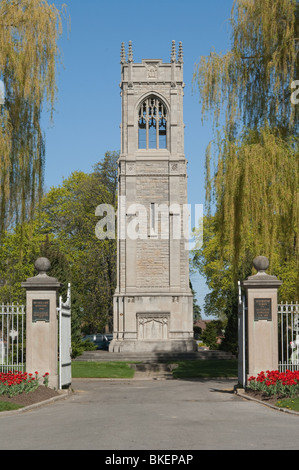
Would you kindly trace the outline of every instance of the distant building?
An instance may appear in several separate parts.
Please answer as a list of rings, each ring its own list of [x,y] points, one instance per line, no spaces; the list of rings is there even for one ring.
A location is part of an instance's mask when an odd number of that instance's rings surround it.
[[[205,320],[199,319],[201,320],[197,320],[194,324],[194,326],[201,328],[201,329],[203,332],[206,328],[207,324],[211,322],[211,320]]]

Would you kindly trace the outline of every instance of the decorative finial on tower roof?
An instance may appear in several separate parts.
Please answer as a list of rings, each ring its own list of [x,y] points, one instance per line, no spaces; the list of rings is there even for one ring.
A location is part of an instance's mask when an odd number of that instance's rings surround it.
[[[175,42],[176,41],[172,40],[172,47],[171,56],[171,60],[172,64],[174,62],[176,62],[176,49]]]
[[[180,40],[179,45],[178,61],[179,63],[183,63],[183,48],[182,43]]]
[[[132,42],[130,39],[129,43],[128,56],[128,62],[133,62],[133,53],[132,46]]]
[[[126,61],[125,47],[124,42],[122,42],[121,47],[121,64],[124,64]]]

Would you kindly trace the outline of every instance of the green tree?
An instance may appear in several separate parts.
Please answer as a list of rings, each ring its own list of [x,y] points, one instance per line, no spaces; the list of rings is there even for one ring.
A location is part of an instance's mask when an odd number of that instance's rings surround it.
[[[101,331],[106,327],[112,328],[113,296],[116,284],[116,239],[99,240],[96,236],[95,229],[98,219],[95,214],[97,206],[101,204],[109,204],[116,198],[104,174],[106,168],[98,164],[90,174],[75,172],[58,187],[54,187],[44,196],[40,205],[36,211],[34,221],[17,225],[10,231],[5,231],[0,249],[0,300],[6,302],[16,301],[25,302],[25,292],[21,285],[27,278],[36,275],[34,264],[39,255],[47,257],[51,263],[50,275],[57,278],[62,285],[60,291],[65,300],[68,283],[72,285],[72,338],[74,342],[79,341],[81,330],[89,333]],[[112,178],[112,167],[117,175],[117,160],[112,152],[110,174]],[[106,163],[109,163],[109,151],[105,156]],[[22,255],[19,248],[21,241],[23,246]]]
[[[0,77],[4,84],[5,92],[5,99],[0,109],[0,239],[7,228],[19,223],[22,225],[26,220],[32,219],[37,202],[42,197],[45,150],[44,136],[40,125],[42,109],[45,99],[49,105],[52,118],[56,94],[56,66],[59,55],[57,40],[62,31],[61,14],[53,4],[49,5],[46,0],[2,0],[0,4]],[[22,237],[20,246],[22,249]]]
[[[200,319],[201,319],[201,307],[198,305],[196,297],[196,294],[193,288],[191,281],[189,281],[189,286],[190,284],[191,291],[193,295],[193,321],[195,322]]]
[[[117,196],[118,174],[117,168],[118,168],[119,151],[107,151],[103,159],[94,166],[94,172],[99,181],[107,190],[111,198],[110,203],[116,207]]]
[[[270,272],[282,276],[286,284],[282,291],[287,288],[295,299],[298,295],[299,279],[288,279],[290,272],[298,273],[299,246],[298,241],[299,216],[298,209],[298,173],[299,150],[298,142],[291,138],[283,139],[279,134],[264,128],[259,131],[247,131],[237,140],[229,141],[223,137],[222,152],[218,154],[218,166],[211,184],[214,188],[215,198],[214,231],[218,231],[219,259],[223,258],[225,264],[231,267],[230,272],[234,283],[248,275],[248,261],[252,262],[253,258],[259,254],[263,254],[270,259]],[[292,270],[285,269],[288,265]]]
[[[206,327],[204,331],[202,332],[201,339],[204,343],[208,347],[213,350],[219,349],[218,338],[222,336],[222,332],[223,326],[222,322],[218,320],[210,320],[212,321],[206,323]]]
[[[42,235],[44,234],[39,234],[39,238],[41,238],[41,242],[39,245],[39,252],[38,256],[45,257],[49,259],[51,263],[51,268],[49,274],[53,277],[57,278],[61,284],[61,287],[59,292],[65,302],[66,299],[68,284],[70,281],[71,271],[71,267],[67,257],[61,250],[59,245],[59,241],[50,234]],[[36,230],[37,235],[40,231]]]
[[[112,204],[116,202],[116,189],[113,183],[117,174],[117,152],[107,152],[103,160],[96,165],[92,173],[75,172],[63,182],[61,186],[52,188],[44,198],[39,215],[40,227],[40,232],[44,234],[51,234],[65,258],[69,267],[68,274],[69,278],[66,282],[72,282],[72,292],[73,306],[80,321],[80,326],[84,331],[94,333],[103,330],[107,325],[112,329],[112,317],[113,309],[112,298],[116,284],[116,239],[99,240],[96,236],[95,229],[98,220],[95,214],[97,206],[101,204]]]
[[[9,303],[14,302],[25,303],[25,289],[20,286],[27,278],[36,275],[34,263],[40,255],[40,249],[45,237],[36,231],[32,223],[24,223],[22,227],[18,225],[10,232],[6,231],[3,235],[0,251],[0,277],[1,281],[0,294],[0,302]],[[23,247],[22,256],[20,253],[20,246],[21,242]]]
[[[292,133],[298,129],[298,107],[291,103],[292,83],[299,78],[298,47],[299,43],[299,0],[233,0],[230,22],[231,28],[231,49],[224,54],[213,51],[206,57],[202,57],[194,72],[194,80],[199,86],[203,117],[213,109],[215,124],[219,124],[221,116],[224,116],[226,129],[229,135],[233,135],[237,127],[261,127],[267,121],[271,128],[279,128]]]
[[[207,212],[204,225],[204,247],[194,252],[194,263],[206,277],[211,291],[206,300],[207,313],[220,316],[229,314],[236,304],[237,281],[246,278],[252,271],[252,259],[259,254],[266,255],[270,261],[269,272],[278,275],[284,282],[279,294],[285,299],[296,300],[299,296],[299,255],[298,232],[299,223],[298,204],[299,197],[298,120],[298,108],[291,103],[292,82],[298,75],[298,0],[234,0],[231,19],[232,33],[232,49],[225,54],[211,53],[209,57],[203,57],[197,67],[194,78],[199,86],[203,117],[210,111],[214,111],[214,122],[216,126],[215,141],[207,148],[206,165],[206,194]],[[215,167],[211,167],[212,153],[215,157]],[[222,131],[219,126],[223,120],[224,124]]]

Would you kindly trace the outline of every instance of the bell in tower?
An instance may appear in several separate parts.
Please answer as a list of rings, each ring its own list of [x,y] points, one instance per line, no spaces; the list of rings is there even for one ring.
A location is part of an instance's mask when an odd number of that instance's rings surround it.
[[[134,62],[131,41],[129,45],[127,58],[123,43],[121,49],[121,149],[119,161],[117,267],[117,285],[114,297],[113,339],[110,344],[110,352],[186,352],[196,350],[193,335],[193,298],[189,285],[189,255],[186,234],[188,230],[187,198],[187,163],[184,153],[183,91],[183,50],[180,42],[178,54],[173,40],[170,63],[165,63],[160,59],[143,59],[140,64]]]

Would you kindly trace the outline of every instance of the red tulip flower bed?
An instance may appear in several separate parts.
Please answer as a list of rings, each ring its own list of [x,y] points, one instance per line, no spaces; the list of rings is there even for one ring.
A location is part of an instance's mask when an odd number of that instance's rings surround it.
[[[15,371],[15,372],[9,371],[5,373],[0,373],[0,396],[4,396],[11,397],[18,395],[22,393],[28,393],[35,390],[40,386],[39,382],[38,371],[35,372],[35,376],[31,373]],[[43,384],[47,386],[48,382],[48,372],[43,377],[44,380]]]
[[[248,380],[248,389],[257,392],[259,392],[268,397],[281,397],[294,398],[299,396],[299,371],[287,371],[283,373],[276,370],[272,371],[263,371],[258,374],[257,377],[250,377]]]

